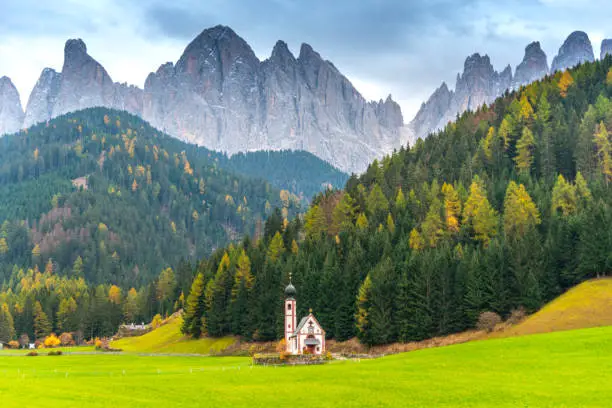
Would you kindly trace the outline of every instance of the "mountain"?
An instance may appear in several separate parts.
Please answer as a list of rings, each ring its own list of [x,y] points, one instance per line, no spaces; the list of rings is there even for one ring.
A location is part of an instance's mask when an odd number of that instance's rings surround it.
[[[0,78],[0,135],[7,133],[12,133],[18,131],[21,127],[23,121],[24,113],[21,104],[19,94],[13,83],[8,77],[5,76]]]
[[[188,45],[176,63],[165,63],[147,77],[144,89],[113,82],[106,69],[88,54],[85,43],[80,39],[66,41],[64,53],[64,63],[60,74],[49,68],[43,71],[28,100],[24,128],[65,113],[89,107],[100,106],[127,111],[142,117],[156,127],[184,141],[230,154],[260,150],[306,150],[344,171],[363,171],[367,163],[399,146],[406,137],[400,106],[389,96],[385,101],[367,102],[332,63],[323,59],[310,45],[302,44],[298,58],[289,51],[286,43],[280,41],[274,46],[270,58],[260,61],[245,40],[228,27],[217,26],[205,30]]]
[[[447,86],[444,82],[421,107],[410,124],[416,138],[423,138],[432,132],[441,129],[458,115],[468,110],[475,110],[484,104],[490,103],[512,85],[512,73],[509,65],[501,73],[494,70],[487,55],[482,56],[476,52],[465,60],[463,73],[457,77],[454,91],[449,91]]]
[[[176,266],[181,259],[190,260],[199,258],[247,234],[257,234],[272,205],[285,208],[287,217],[297,214],[300,199],[293,194],[283,194],[264,180],[238,175],[219,166],[219,154],[197,146],[187,144],[160,132],[141,119],[125,112],[100,108],[93,108],[60,116],[50,121],[0,139],[0,238],[7,246],[0,245],[0,281],[10,278],[14,264],[20,268],[37,266],[42,270],[51,259],[54,273],[72,276],[74,262],[80,255],[82,262],[80,276],[93,283],[114,283],[122,286],[150,282],[166,266]]]
[[[612,39],[604,39],[601,44],[600,51],[600,59],[604,59],[608,54],[612,54]]]
[[[593,49],[588,36],[585,32],[579,31],[573,31],[567,38],[559,49],[557,56],[553,59],[551,67],[551,72],[561,71],[584,62],[590,62],[594,61]]]
[[[531,43],[525,48],[525,52],[523,60],[516,68],[512,84],[512,88],[517,89],[522,85],[526,85],[542,78],[548,74],[549,70],[546,55],[540,46],[540,43],[536,41]]]
[[[431,133],[442,129],[459,114],[469,110],[476,110],[484,104],[489,104],[509,89],[517,89],[521,86],[541,79],[550,72],[567,69],[583,62],[592,62],[594,58],[591,44],[586,33],[579,31],[575,31],[569,35],[559,50],[553,61],[549,72],[546,55],[537,41],[531,43],[526,46],[524,56],[521,62],[517,67],[513,78],[510,66],[506,67],[501,73],[496,72],[490,63],[488,56],[482,56],[475,54],[466,59],[463,73],[457,76],[457,82],[454,91],[449,91],[445,83],[433,93],[421,107],[409,125],[410,130],[414,133],[414,139],[425,138]],[[607,43],[605,39],[602,45],[602,56],[608,47],[612,48],[612,43]]]
[[[218,26],[203,32],[189,44],[176,64],[166,63],[148,77],[145,86],[143,117],[156,126],[182,139],[230,154],[243,151],[290,149],[308,151],[346,171],[364,170],[364,164],[381,155],[398,144],[403,120],[399,106],[390,98],[383,102],[367,102],[331,62],[325,60],[307,44],[303,44],[296,59],[283,41],[277,42],[269,59],[260,62],[248,44],[228,27]]]

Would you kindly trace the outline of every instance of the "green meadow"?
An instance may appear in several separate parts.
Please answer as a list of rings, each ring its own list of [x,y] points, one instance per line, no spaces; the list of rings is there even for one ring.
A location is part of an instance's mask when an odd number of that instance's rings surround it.
[[[390,356],[374,360],[338,361],[322,366],[280,367],[251,367],[249,358],[227,357],[144,356],[133,353],[115,354],[72,354],[55,357],[44,356],[28,357],[2,352],[0,356],[0,399],[2,407],[132,407],[136,406],[157,407],[228,407],[232,406],[259,407],[299,405],[326,407],[392,407],[604,407],[612,400],[612,327],[598,328],[475,342]]]

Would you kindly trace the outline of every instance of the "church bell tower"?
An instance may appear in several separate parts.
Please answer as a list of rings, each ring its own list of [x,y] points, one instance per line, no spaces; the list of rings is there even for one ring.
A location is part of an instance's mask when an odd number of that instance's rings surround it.
[[[285,303],[284,308],[285,318],[284,337],[286,344],[286,351],[293,354],[297,352],[295,349],[295,339],[293,336],[297,323],[296,312],[296,302],[295,298],[296,294],[296,290],[291,281],[291,272],[289,278],[289,283],[285,290]]]

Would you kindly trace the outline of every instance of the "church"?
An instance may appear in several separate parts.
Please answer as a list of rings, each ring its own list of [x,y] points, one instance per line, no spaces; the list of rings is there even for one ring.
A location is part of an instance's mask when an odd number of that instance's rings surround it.
[[[309,314],[301,319],[297,325],[297,313],[295,295],[296,297],[296,289],[292,284],[290,278],[290,283],[285,289],[285,330],[286,352],[294,355],[301,354],[305,354],[322,355],[325,351],[325,332],[313,314],[311,309]]]

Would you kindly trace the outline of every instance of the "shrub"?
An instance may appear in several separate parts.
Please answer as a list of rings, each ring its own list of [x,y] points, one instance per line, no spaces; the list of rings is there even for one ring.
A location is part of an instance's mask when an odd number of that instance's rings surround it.
[[[327,360],[333,360],[332,354],[328,351],[327,353],[326,351],[325,358]]]
[[[72,334],[70,333],[65,332],[60,335],[59,338],[62,346],[74,346],[75,344]]]
[[[507,322],[513,325],[519,323],[525,318],[527,314],[525,309],[522,306],[517,309],[512,310],[510,315],[507,320]]]
[[[95,348],[97,349],[101,349],[103,346],[103,342],[98,338],[97,337],[94,341]]]
[[[45,348],[54,348],[60,345],[61,343],[60,339],[53,333],[52,334],[46,337],[43,344]]]
[[[19,337],[19,343],[21,347],[25,348],[29,345],[30,341],[30,340],[29,336],[25,333]]]
[[[493,312],[484,312],[479,315],[477,326],[478,330],[483,330],[489,333],[493,331],[497,324],[501,323],[502,319],[497,313]]]
[[[53,350],[48,352],[48,356],[61,356],[63,354],[61,350]]]
[[[38,356],[38,352],[36,351],[31,351],[27,353],[26,356]]]
[[[155,329],[161,326],[163,322],[162,318],[160,314],[156,314],[153,318],[151,325],[152,328]]]
[[[9,348],[14,349],[18,349],[20,346],[19,342],[13,340],[8,343]]]
[[[277,344],[276,347],[276,351],[280,353],[283,353],[286,349],[286,341],[283,337]]]

